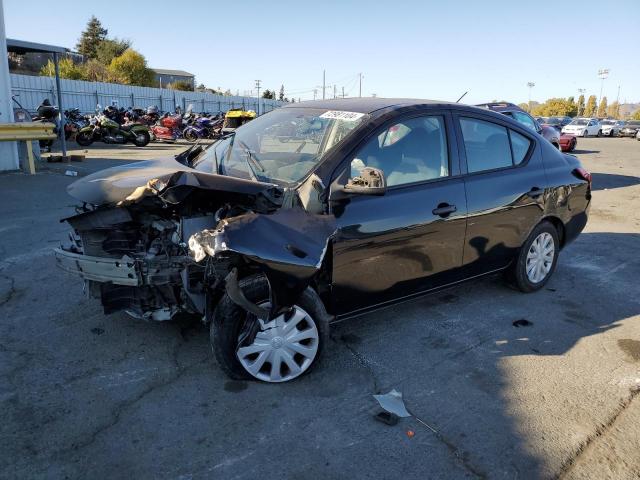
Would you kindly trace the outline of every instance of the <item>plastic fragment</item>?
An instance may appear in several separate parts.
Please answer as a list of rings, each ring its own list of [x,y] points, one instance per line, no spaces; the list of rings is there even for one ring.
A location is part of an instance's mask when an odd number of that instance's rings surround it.
[[[381,395],[374,395],[374,397],[378,402],[382,408],[388,412],[398,416],[399,417],[410,417],[411,415],[407,410],[405,406],[403,401],[402,394],[394,389],[392,389],[389,393]]]

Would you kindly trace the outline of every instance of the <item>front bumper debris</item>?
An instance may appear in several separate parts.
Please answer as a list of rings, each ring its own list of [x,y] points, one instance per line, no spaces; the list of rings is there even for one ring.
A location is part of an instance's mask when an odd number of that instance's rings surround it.
[[[54,251],[56,260],[58,267],[67,272],[77,275],[86,280],[90,280],[98,282],[110,282],[117,285],[136,286],[140,286],[142,283],[136,268],[134,259],[126,255],[119,259],[115,258],[108,258],[89,256],[67,251],[57,247]]]

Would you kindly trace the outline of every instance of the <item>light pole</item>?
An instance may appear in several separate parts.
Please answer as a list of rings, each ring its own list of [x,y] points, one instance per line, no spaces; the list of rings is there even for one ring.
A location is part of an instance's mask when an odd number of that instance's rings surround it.
[[[534,82],[527,82],[527,87],[529,88],[528,107],[529,113],[531,113],[531,91],[535,84]]]
[[[579,118],[580,116],[580,96],[578,99],[577,112],[576,117]],[[584,101],[584,93],[587,91],[583,88],[579,88],[578,91],[581,97],[582,95],[583,99]]]
[[[596,116],[597,116],[600,104],[602,100],[603,88],[604,80],[608,77],[610,70],[605,68],[606,69],[602,69],[598,70],[598,76],[599,76],[601,80],[601,84],[600,97],[596,105]]]
[[[362,97],[362,80],[363,76],[362,73],[359,73],[359,97]]]
[[[260,114],[260,90],[261,80],[255,80],[255,86],[257,90],[257,113],[256,111],[258,117]]]

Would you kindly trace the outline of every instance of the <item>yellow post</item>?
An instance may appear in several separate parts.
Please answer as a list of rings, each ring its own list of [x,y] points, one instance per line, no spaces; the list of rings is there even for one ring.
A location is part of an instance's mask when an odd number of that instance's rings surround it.
[[[35,168],[34,156],[33,154],[32,141],[28,140],[27,139],[26,144],[28,159],[28,164],[29,172],[30,174],[34,174],[36,173]]]

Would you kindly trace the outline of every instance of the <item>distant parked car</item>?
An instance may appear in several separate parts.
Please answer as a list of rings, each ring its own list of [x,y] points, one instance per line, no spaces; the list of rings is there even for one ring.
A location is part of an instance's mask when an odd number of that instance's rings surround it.
[[[560,148],[560,134],[555,128],[540,125],[533,117],[515,104],[506,102],[499,102],[497,103],[491,103],[479,104],[476,106],[504,114],[514,119],[519,123],[540,134],[559,150]]]
[[[542,117],[542,122],[538,121],[544,126],[552,127],[561,132],[562,128],[570,123],[573,120],[569,117],[563,116],[555,116],[551,117]]]
[[[563,152],[571,152],[576,149],[577,143],[577,137],[573,135],[565,134],[560,135],[560,150]]]
[[[611,119],[605,119],[600,121],[602,135],[614,137],[612,136],[618,136],[622,127],[625,125],[625,122],[623,121]]]
[[[561,129],[562,133],[567,134],[585,137],[590,136],[601,136],[601,129],[599,121],[597,119],[585,118],[577,118]]]
[[[640,140],[640,129],[639,129],[636,134],[636,138],[639,142]]]
[[[637,134],[640,127],[640,121],[636,120],[632,120],[626,122],[624,126],[620,130],[619,135],[622,137],[633,137]]]

